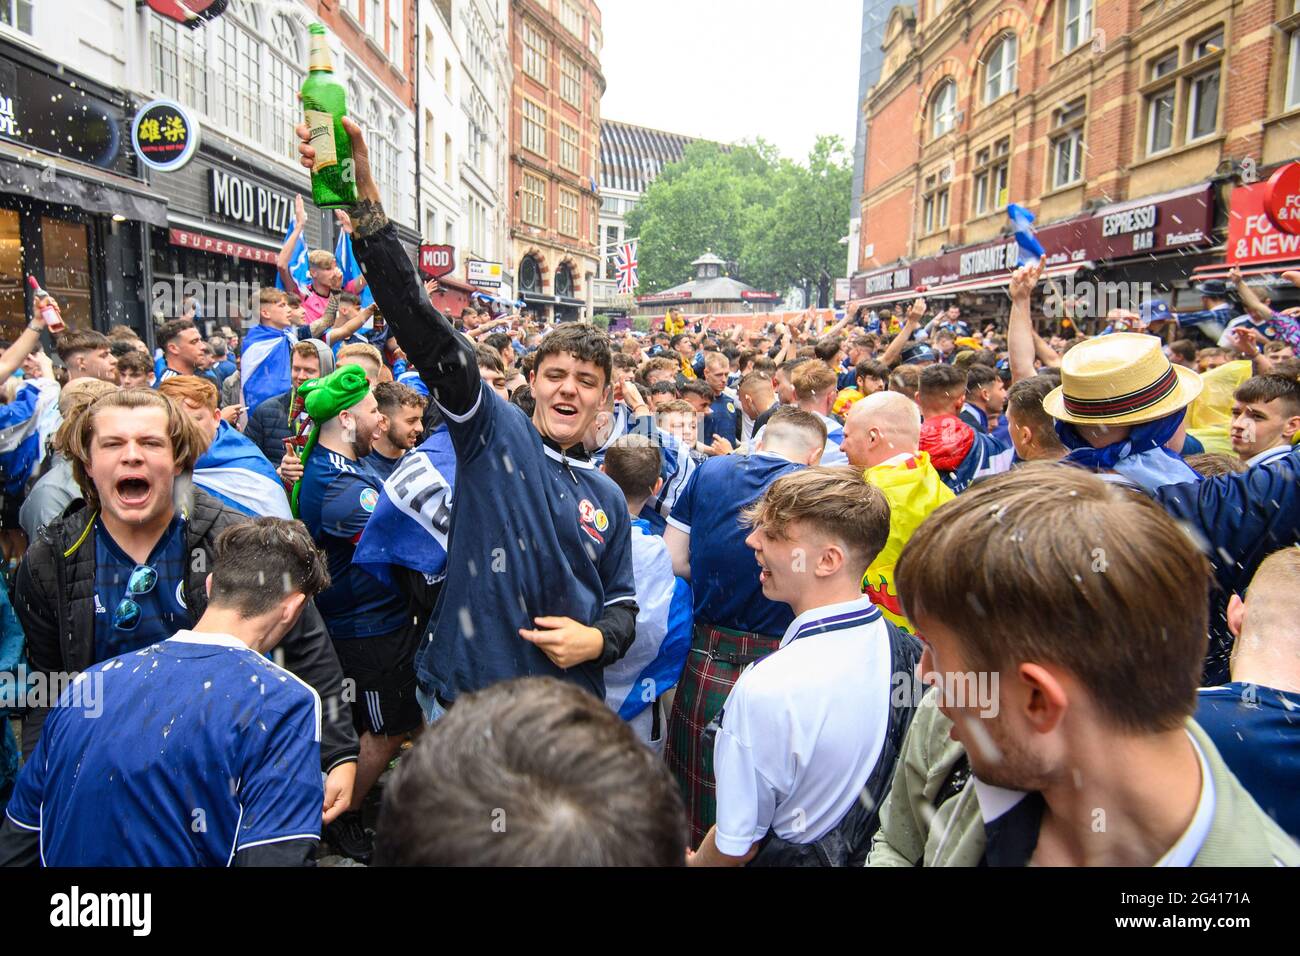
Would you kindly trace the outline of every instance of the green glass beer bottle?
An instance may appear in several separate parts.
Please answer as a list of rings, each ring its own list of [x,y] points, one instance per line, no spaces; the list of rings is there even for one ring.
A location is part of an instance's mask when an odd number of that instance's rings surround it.
[[[306,124],[310,131],[310,142],[315,151],[315,166],[312,172],[312,194],[314,203],[319,209],[353,206],[356,202],[357,194],[350,138],[340,121],[346,113],[346,96],[344,87],[334,79],[332,63],[324,26],[318,23],[309,25],[310,41],[309,72],[300,90]]]

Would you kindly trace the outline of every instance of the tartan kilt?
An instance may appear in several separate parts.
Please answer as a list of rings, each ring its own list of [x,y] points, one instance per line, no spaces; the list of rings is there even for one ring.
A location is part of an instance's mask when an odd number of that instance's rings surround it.
[[[721,711],[732,688],[745,667],[775,651],[780,644],[781,636],[767,636],[696,623],[689,655],[677,688],[669,723],[664,757],[682,792],[691,829],[691,846],[696,849],[716,820],[716,804],[712,738],[704,739],[705,730]]]

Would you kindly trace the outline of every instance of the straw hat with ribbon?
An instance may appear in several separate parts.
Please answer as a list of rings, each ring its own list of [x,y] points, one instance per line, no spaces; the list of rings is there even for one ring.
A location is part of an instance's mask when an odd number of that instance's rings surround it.
[[[308,438],[299,459],[305,466],[311,453],[316,446],[321,424],[362,401],[369,392],[369,384],[362,369],[356,365],[344,365],[325,377],[309,380],[299,386],[297,394],[303,399],[304,407],[312,422]],[[292,513],[297,517],[301,478],[294,485],[291,498]]]
[[[1163,351],[1161,340],[1154,336],[1137,333],[1116,333],[1087,340],[1066,352],[1061,364],[1061,384],[1043,399],[1044,410],[1055,419],[1077,425],[1132,425],[1161,419],[1189,405],[1201,392],[1203,382],[1196,372],[1170,363]]]

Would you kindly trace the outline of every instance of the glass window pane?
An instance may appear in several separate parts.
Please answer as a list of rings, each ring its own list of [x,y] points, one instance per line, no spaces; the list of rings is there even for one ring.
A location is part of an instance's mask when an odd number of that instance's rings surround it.
[[[23,251],[20,236],[20,214],[14,210],[0,209],[0,336],[11,341],[17,338],[25,328],[27,317],[25,312]]]
[[[1292,33],[1290,37],[1289,52],[1288,79],[1286,102],[1287,109],[1300,106],[1300,29]],[[1300,5],[1300,0],[1296,0],[1297,5]]]
[[[1193,84],[1189,139],[1195,139],[1213,133],[1217,127],[1217,117],[1219,76],[1217,70],[1195,80]]]
[[[44,270],[44,287],[59,302],[65,322],[70,326],[81,329],[90,329],[92,325],[89,260],[88,255],[88,232],[87,225],[42,215],[41,223]]]

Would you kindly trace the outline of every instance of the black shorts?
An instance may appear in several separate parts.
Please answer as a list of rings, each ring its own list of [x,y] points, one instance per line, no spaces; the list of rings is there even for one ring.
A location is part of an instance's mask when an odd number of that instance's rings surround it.
[[[376,735],[398,736],[423,726],[423,714],[417,699],[414,660],[422,634],[414,628],[408,627],[393,634],[333,640],[345,679],[345,699],[351,702],[354,725],[359,732],[367,731]]]

